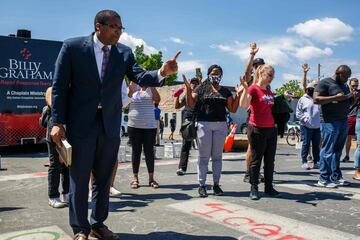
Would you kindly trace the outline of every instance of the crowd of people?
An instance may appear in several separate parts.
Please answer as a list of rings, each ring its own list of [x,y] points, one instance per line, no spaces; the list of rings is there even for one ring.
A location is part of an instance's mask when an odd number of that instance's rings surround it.
[[[164,123],[158,105],[161,99],[156,87],[163,86],[164,78],[177,72],[177,58],[180,52],[163,64],[159,70],[147,71],[139,67],[130,48],[117,42],[124,28],[119,14],[111,10],[104,10],[97,13],[94,23],[94,33],[85,37],[69,39],[64,42],[56,63],[52,88],[46,92],[47,114],[47,140],[50,160],[49,173],[49,205],[55,208],[69,206],[69,220],[76,240],[87,240],[89,236],[101,239],[119,239],[104,223],[108,216],[109,202],[117,167],[117,155],[120,143],[121,112],[123,107],[129,103],[129,114],[128,131],[132,149],[132,165],[133,175],[129,186],[136,190],[140,185],[138,176],[141,152],[144,152],[149,178],[149,186],[155,188],[161,187],[154,178],[155,165],[154,148],[163,139]],[[248,146],[246,157],[246,172],[244,181],[250,183],[249,196],[252,201],[260,199],[258,184],[264,181],[264,193],[271,197],[281,197],[281,193],[276,190],[273,183],[277,137],[284,135],[284,126],[292,110],[287,107],[287,96],[275,96],[271,88],[271,84],[275,76],[275,69],[260,58],[255,58],[259,48],[252,42],[244,76],[240,79],[234,95],[230,90],[222,85],[223,71],[221,66],[214,64],[209,67],[205,79],[198,76],[189,80],[183,75],[185,90],[184,95],[175,97],[175,109],[183,109],[183,120],[196,121],[197,131],[197,143],[199,154],[197,163],[198,193],[200,197],[208,197],[206,182],[209,162],[211,158],[213,183],[212,188],[214,195],[220,196],[224,194],[220,183],[224,142],[228,132],[229,112],[234,113],[241,107],[249,113],[247,128]],[[296,110],[296,117],[300,120],[302,137],[301,166],[305,169],[320,168],[318,186],[330,188],[349,184],[342,177],[340,166],[341,154],[346,141],[350,141],[355,134],[360,141],[360,116],[358,94],[358,79],[350,79],[350,89],[346,84],[351,75],[351,69],[345,65],[339,66],[332,77],[307,84],[306,75],[309,68],[305,63],[303,67],[304,77],[303,83],[305,95],[300,98]],[[69,168],[62,165],[55,149],[57,145],[61,145],[61,138],[67,138],[72,146],[73,162]],[[176,173],[180,176],[187,174],[189,152],[193,141],[183,140],[179,165]],[[355,180],[360,180],[360,143],[355,151]],[[174,116],[170,122],[171,133],[169,139],[174,139],[176,121]],[[313,166],[309,166],[307,160],[310,150],[310,143],[314,162]],[[88,219],[88,197],[91,191],[91,215]],[[349,152],[347,147],[344,161],[349,161]],[[60,177],[62,181],[63,192],[59,194]],[[264,176],[259,173],[263,162]],[[128,86],[124,80],[125,75],[130,82]]]

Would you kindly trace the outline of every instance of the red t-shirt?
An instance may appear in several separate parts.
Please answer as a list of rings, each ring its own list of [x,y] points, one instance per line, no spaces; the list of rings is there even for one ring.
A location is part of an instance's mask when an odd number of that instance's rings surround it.
[[[250,118],[249,122],[252,126],[263,128],[269,128],[274,127],[274,119],[272,113],[272,108],[274,104],[274,98],[270,88],[265,89],[267,90],[261,89],[258,85],[254,84],[248,88],[248,92],[252,98],[250,104]]]

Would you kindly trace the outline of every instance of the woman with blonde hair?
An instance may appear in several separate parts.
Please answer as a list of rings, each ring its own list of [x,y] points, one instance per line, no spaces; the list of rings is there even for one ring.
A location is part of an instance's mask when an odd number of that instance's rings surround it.
[[[272,108],[274,104],[274,97],[270,87],[270,85],[274,77],[275,70],[271,65],[265,64],[258,67],[255,73],[254,80],[254,84],[249,87],[245,78],[241,80],[244,90],[241,95],[240,101],[240,105],[243,109],[247,109],[250,105],[250,119],[247,129],[247,133],[251,149],[251,159],[249,171],[250,175],[250,185],[251,183],[250,198],[253,200],[258,200],[259,198],[258,188],[260,171],[262,158],[264,158],[264,171],[265,193],[270,196],[275,197],[279,197],[280,193],[273,188],[273,176],[275,156],[277,141],[277,131],[275,127],[274,118],[272,114]]]

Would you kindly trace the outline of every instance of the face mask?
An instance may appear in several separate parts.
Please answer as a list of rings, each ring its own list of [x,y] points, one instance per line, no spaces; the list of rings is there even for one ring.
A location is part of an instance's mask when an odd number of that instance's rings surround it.
[[[307,94],[311,97],[313,97],[314,91],[314,89],[313,88],[309,88],[308,90],[307,88]]]
[[[221,82],[222,78],[221,76],[214,76],[216,75],[213,76],[211,75],[208,77],[209,79],[212,83],[216,83],[219,84]]]

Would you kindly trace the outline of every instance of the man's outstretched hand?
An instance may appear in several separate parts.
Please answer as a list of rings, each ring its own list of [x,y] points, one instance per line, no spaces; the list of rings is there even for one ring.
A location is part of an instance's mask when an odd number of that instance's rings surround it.
[[[178,69],[177,63],[176,61],[181,52],[179,52],[181,51],[177,52],[175,56],[170,60],[169,60],[164,63],[163,64],[160,70],[160,73],[162,77],[166,77],[173,74],[177,73]]]

